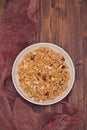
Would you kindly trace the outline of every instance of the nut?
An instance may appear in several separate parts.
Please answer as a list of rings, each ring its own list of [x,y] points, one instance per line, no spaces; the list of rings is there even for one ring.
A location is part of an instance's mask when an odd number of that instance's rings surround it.
[[[55,81],[55,78],[53,77],[50,78],[52,79],[50,80]]]
[[[40,83],[38,81],[34,81],[34,84],[38,85]]]

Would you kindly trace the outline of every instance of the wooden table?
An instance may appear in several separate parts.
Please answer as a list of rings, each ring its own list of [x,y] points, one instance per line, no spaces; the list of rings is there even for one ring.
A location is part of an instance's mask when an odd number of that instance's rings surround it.
[[[87,130],[87,85],[87,67],[86,69],[87,63],[87,0],[41,0],[39,13],[38,16],[38,27],[39,25],[38,34],[38,42],[50,42],[58,45],[67,51],[68,53],[71,57],[74,63],[76,72],[75,83],[72,90],[69,95],[68,97],[68,101],[73,104],[84,109],[85,111],[85,121],[81,124],[77,130]],[[55,111],[62,111],[62,107],[61,107],[58,102],[54,107]],[[53,108],[49,106],[48,109]]]
[[[41,0],[40,4],[40,8],[38,12],[38,30],[37,41],[40,42],[50,42],[58,45],[67,51],[68,53],[71,57],[74,63],[76,72],[75,83],[72,90],[68,96],[67,98],[68,102],[69,102],[85,110],[85,120],[80,125],[77,129],[78,130],[87,130],[87,85],[86,87],[87,81],[87,67],[86,69],[87,63],[87,0]],[[50,111],[52,111],[61,112],[63,108],[58,102],[57,104],[45,107],[37,107],[37,109],[46,109]],[[5,5],[6,5],[4,0],[0,0],[0,16],[1,16],[4,4]]]

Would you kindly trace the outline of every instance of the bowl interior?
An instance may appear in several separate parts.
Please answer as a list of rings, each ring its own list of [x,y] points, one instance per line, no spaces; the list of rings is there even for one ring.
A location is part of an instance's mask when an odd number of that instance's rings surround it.
[[[60,101],[61,100],[67,96],[71,89],[72,89],[75,77],[75,71],[73,63],[70,57],[63,49],[56,45],[49,43],[36,43],[38,44],[34,44],[24,49],[17,57],[14,62],[12,70],[12,77],[13,83],[18,93],[25,99],[30,102],[35,103],[33,104],[44,105],[48,105],[53,104]],[[56,98],[55,99],[42,102],[33,101],[32,99],[28,97],[28,96],[20,86],[19,83],[17,72],[19,64],[23,58],[24,56],[25,55],[30,52],[31,52],[36,49],[40,47],[40,46],[44,46],[45,47],[50,48],[62,55],[64,57],[67,64],[69,66],[70,78],[67,89],[64,92],[61,96],[59,96]]]

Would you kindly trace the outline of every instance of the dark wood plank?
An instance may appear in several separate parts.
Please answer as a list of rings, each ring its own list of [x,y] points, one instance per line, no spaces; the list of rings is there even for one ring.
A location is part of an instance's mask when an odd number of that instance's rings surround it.
[[[84,120],[85,126],[85,130],[87,129],[87,0],[85,1],[84,10],[84,19],[83,20],[84,24],[83,29],[84,27],[83,41],[83,46],[84,58],[83,56],[84,60],[84,73],[83,71],[84,75],[84,81],[85,79],[84,84],[84,90],[85,88],[84,92],[85,92],[84,96],[84,100],[85,106],[84,105],[85,113],[85,122]]]
[[[0,0],[0,22],[1,20],[2,15],[4,8],[5,4],[5,0]]]
[[[84,106],[85,112],[85,122],[84,120],[85,126],[85,130],[87,129],[87,35],[84,39],[84,44],[83,42],[84,50],[84,68],[85,80],[84,85],[85,83],[84,87],[85,85],[85,92],[84,96],[85,108]]]
[[[43,0],[45,1],[41,0],[41,16],[40,23],[41,21],[40,28],[41,26],[40,31],[40,42],[51,42],[51,35],[50,26],[50,22],[51,8],[51,1],[49,0]]]

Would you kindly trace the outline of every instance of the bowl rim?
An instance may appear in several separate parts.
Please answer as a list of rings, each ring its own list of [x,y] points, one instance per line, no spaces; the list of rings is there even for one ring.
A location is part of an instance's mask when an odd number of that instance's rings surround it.
[[[12,67],[12,78],[13,84],[17,92],[18,92],[20,96],[29,102],[30,102],[37,105],[51,105],[56,103],[64,99],[70,92],[72,90],[75,79],[75,68],[72,60],[70,56],[64,49],[57,45],[52,43],[40,42],[42,43],[35,43],[27,47],[20,52],[15,59]],[[72,66],[72,72],[73,72],[71,85],[70,86],[66,93],[61,97],[61,96],[60,94],[60,99],[56,100],[54,100],[58,98],[58,97],[52,100],[50,100],[50,103],[48,99],[48,104],[46,101],[42,102],[37,102],[26,97],[19,91],[18,86],[17,87],[14,79],[15,75],[14,77],[15,67],[17,62],[21,55],[25,52],[26,52],[27,49],[32,48],[36,46],[37,46],[41,47],[39,45],[45,46],[43,45],[48,45],[52,47],[54,47],[60,49],[60,51],[62,51],[68,58],[68,59],[70,62]]]

